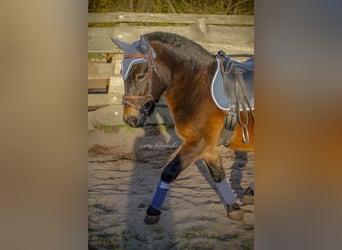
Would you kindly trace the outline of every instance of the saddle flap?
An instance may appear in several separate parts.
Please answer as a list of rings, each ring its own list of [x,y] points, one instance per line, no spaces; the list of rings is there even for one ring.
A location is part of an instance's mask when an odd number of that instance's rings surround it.
[[[217,68],[212,81],[211,86],[211,94],[213,99],[215,103],[220,109],[228,111],[235,107],[236,94],[235,87],[235,81],[244,81],[239,83],[244,85],[245,90],[252,108],[254,108],[254,57],[250,57],[249,59],[243,62],[239,62],[232,60],[230,56],[227,56],[224,64],[221,59],[217,57],[216,59],[217,63]]]
[[[254,108],[254,57],[253,57],[242,63],[234,61],[233,61],[229,71],[227,71],[223,72],[224,78],[224,84],[225,92],[228,97],[233,100],[235,100],[235,91],[234,89],[236,79],[238,74],[241,74],[245,88],[251,104]]]
[[[227,110],[231,103],[231,96],[230,99],[226,93],[226,90],[224,86],[224,81],[219,59],[217,58],[216,57],[217,63],[217,68],[212,81],[211,86],[211,94],[213,99],[215,103],[220,109]]]

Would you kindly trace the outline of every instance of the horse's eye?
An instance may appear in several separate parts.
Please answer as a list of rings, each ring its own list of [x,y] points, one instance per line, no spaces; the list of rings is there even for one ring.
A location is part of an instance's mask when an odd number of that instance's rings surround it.
[[[136,75],[136,80],[139,81],[143,80],[145,77],[146,73],[141,73]]]

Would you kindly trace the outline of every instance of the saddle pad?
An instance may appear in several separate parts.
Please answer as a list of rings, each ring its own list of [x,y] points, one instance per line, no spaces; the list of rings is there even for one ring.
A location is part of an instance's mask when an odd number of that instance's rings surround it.
[[[249,58],[249,59],[242,63],[235,61],[231,60],[231,56],[226,59],[226,65],[227,71],[222,72],[220,63],[222,61],[218,58],[216,58],[217,64],[217,68],[211,83],[211,93],[213,100],[218,107],[223,110],[228,111],[235,108],[235,91],[234,93],[235,76],[234,71],[238,70],[242,72],[242,74],[245,84],[246,89],[252,109],[254,109],[254,57]]]

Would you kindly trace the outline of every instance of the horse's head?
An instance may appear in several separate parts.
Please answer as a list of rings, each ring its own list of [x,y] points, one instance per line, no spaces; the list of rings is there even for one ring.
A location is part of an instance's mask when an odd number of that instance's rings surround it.
[[[165,84],[161,82],[161,78],[158,72],[155,62],[156,54],[154,50],[143,36],[141,36],[140,40],[130,44],[112,38],[112,41],[123,50],[126,51],[122,63],[122,75],[125,87],[123,99],[124,110],[123,117],[124,122],[133,127],[140,127],[144,125],[147,116],[151,115],[154,109],[156,100],[157,102],[160,96],[165,89]]]

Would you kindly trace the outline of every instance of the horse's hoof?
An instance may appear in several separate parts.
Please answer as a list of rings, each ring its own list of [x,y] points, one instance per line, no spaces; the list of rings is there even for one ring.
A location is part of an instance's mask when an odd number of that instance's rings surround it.
[[[254,202],[254,191],[249,187],[244,191],[244,195],[242,199],[241,200],[242,203],[245,204],[253,204]]]
[[[150,205],[147,210],[146,213],[145,219],[144,220],[145,224],[149,224],[149,225],[158,223],[159,221],[161,212],[157,209],[156,209]]]
[[[254,191],[249,187],[244,191],[244,195],[249,196],[254,196]]]
[[[241,199],[241,201],[243,205],[247,205],[254,204],[254,196],[250,196],[246,195]]]
[[[227,205],[227,217],[233,220],[238,221],[242,220],[244,213],[241,209],[239,205],[236,203],[232,203],[234,204]]]
[[[144,219],[144,223],[149,225],[156,224],[159,222],[160,216],[161,215],[147,215],[147,213]]]

